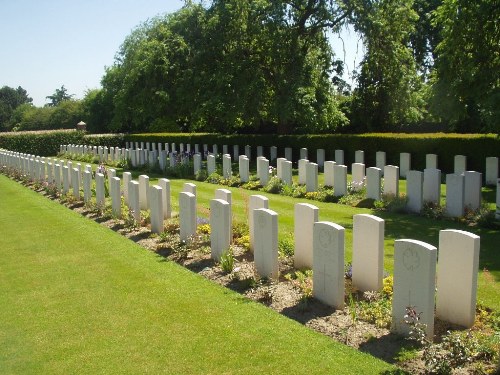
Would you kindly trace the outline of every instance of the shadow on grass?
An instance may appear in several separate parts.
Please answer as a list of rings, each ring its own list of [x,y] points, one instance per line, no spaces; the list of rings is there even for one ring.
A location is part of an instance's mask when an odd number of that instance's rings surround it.
[[[284,308],[281,313],[289,318],[301,323],[304,324],[316,318],[324,317],[329,316],[335,312],[335,308],[322,303],[316,299],[312,298],[303,298],[294,305],[289,307]]]

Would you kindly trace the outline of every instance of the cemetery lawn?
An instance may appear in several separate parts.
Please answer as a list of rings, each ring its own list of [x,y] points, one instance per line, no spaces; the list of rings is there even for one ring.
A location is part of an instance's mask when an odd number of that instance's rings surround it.
[[[250,301],[142,248],[118,234],[0,175],[0,368],[4,374],[133,373],[231,374],[246,373],[300,373],[371,374],[395,369],[386,363],[338,343],[278,314],[262,305]]]

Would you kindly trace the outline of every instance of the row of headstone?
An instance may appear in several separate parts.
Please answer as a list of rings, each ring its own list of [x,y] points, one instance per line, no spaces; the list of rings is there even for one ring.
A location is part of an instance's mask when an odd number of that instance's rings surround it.
[[[392,311],[392,329],[399,333],[408,333],[409,326],[403,321],[408,307],[415,309],[420,315],[420,321],[426,325],[426,333],[429,338],[433,337],[434,314],[441,319],[467,327],[473,324],[475,314],[480,238],[472,233],[456,230],[442,230],[439,236],[439,273],[436,278],[437,248],[429,244],[411,239],[396,240],[394,251],[394,289]],[[344,307],[344,265],[345,241],[344,228],[332,222],[319,221],[319,208],[307,203],[300,203],[295,205],[295,268],[313,268],[313,293],[316,298],[339,309]],[[372,215],[360,214],[353,217],[352,283],[359,291],[380,290],[382,286],[384,250],[384,220]],[[254,253],[255,267],[261,277],[279,278],[278,256],[278,214],[270,209],[268,198],[258,195],[251,195],[249,202],[249,220],[251,249]],[[169,206],[170,196],[169,180],[161,179],[158,185],[149,186],[149,176],[141,175],[138,182],[132,180],[129,171],[123,174],[125,200],[136,220],[140,220],[140,208],[150,209],[152,231],[159,234],[163,229],[163,220],[171,214],[163,208]],[[210,204],[211,246],[213,259],[218,260],[231,244],[231,191],[219,188]],[[196,185],[187,182],[179,196],[180,239],[186,240],[197,231]],[[80,200],[80,170],[63,165],[55,163],[56,175],[62,172],[63,186],[57,187],[68,192],[71,175],[74,196]],[[111,169],[109,175],[113,215],[121,217],[121,182]],[[19,154],[1,151],[0,156],[1,166],[5,166],[22,169],[28,159]],[[97,204],[104,204],[105,194],[105,174],[95,173]],[[90,201],[91,170],[86,169],[83,174],[84,201]]]

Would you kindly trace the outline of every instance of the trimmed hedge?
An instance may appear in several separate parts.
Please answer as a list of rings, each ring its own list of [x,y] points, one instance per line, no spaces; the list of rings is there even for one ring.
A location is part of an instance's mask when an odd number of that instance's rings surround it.
[[[54,131],[40,131],[20,132],[0,133],[0,147],[8,150],[40,156],[53,156],[59,154],[60,145],[65,144],[83,144],[95,146],[101,145],[122,147],[124,144],[124,136],[121,134],[99,135],[87,135],[83,132],[74,130],[58,130]]]
[[[411,154],[411,169],[421,170],[425,169],[425,162],[426,154],[437,154],[439,168],[445,173],[452,173],[454,168],[454,155],[467,155],[467,169],[485,172],[485,158],[493,156],[500,157],[500,137],[495,134],[450,134],[440,133],[418,134],[394,133],[371,133],[359,135],[342,134],[320,135],[236,135],[185,133],[159,134],[152,134],[134,134],[125,136],[125,141],[134,142],[147,142],[204,144],[213,145],[240,145],[240,153],[244,152],[244,145],[251,145],[254,153],[257,146],[265,146],[265,154],[269,157],[269,146],[278,146],[278,157],[284,156],[284,147],[291,147],[293,151],[293,157],[296,161],[299,157],[299,150],[304,147],[309,150],[309,157],[310,161],[316,161],[316,149],[325,149],[325,160],[334,160],[334,150],[339,149],[344,150],[346,164],[349,165],[354,162],[354,155],[356,150],[363,150],[365,155],[365,163],[370,166],[375,166],[376,151],[386,151],[386,164],[399,165],[399,154],[406,151]]]

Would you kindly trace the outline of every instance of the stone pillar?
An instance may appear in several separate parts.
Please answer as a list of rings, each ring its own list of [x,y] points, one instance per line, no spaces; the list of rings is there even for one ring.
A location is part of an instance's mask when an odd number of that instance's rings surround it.
[[[384,233],[385,221],[376,216],[365,214],[358,214],[353,216],[353,243],[352,266],[352,285],[361,291],[378,291],[382,289],[383,275],[384,241]]]
[[[226,189],[216,189],[215,192],[215,199],[223,200],[224,201],[228,202],[229,206],[229,225],[228,227],[230,243],[232,240],[232,194],[230,190]]]
[[[262,157],[264,156],[263,147],[261,146],[257,146],[257,157]]]
[[[110,179],[110,192],[112,203],[112,209],[113,215],[119,218],[121,218],[122,215],[121,210],[121,188],[120,186],[121,182],[120,178],[116,177],[114,177]]]
[[[399,167],[390,165],[384,166],[384,193],[388,195],[394,195],[395,197],[399,197]]]
[[[196,185],[192,183],[184,183],[183,186],[183,192],[188,192],[196,196],[197,191],[196,189]]]
[[[260,184],[260,185],[265,186],[268,184],[269,180],[269,160],[265,158],[261,157],[257,159],[258,167],[258,176]]]
[[[89,203],[92,197],[91,187],[92,181],[92,173],[88,171],[84,171],[83,176],[83,184],[84,200],[85,204]]]
[[[293,162],[293,153],[292,148],[288,147],[286,147],[285,150],[285,159],[289,160],[289,161]]]
[[[383,174],[383,171],[386,164],[386,153],[383,151],[377,151],[376,154],[376,167],[380,169],[382,174]]]
[[[163,209],[164,219],[168,219],[171,218],[171,195],[170,180],[169,180],[165,178],[162,178],[158,180],[158,184],[162,189],[163,199],[162,197]]]
[[[306,183],[306,165],[310,162],[306,159],[300,159],[298,162],[298,176],[299,184],[301,185],[305,185]]]
[[[210,175],[216,172],[216,157],[213,155],[208,155],[207,158],[207,171],[208,175]]]
[[[318,164],[314,163],[307,163],[306,166],[306,191],[309,192],[314,192],[318,190]]]
[[[296,203],[294,210],[294,237],[295,241],[294,258],[294,267],[298,269],[307,268],[312,268],[313,264],[313,224],[318,221],[319,215],[319,208],[313,205],[306,203]]]
[[[164,214],[163,209],[164,205],[163,200],[163,190],[159,185],[155,185],[150,187],[150,200],[151,204],[150,213],[151,229],[152,233],[156,233],[159,234],[163,232],[163,226]]]
[[[261,277],[266,277],[275,279],[279,279],[278,250],[278,214],[270,209],[261,208],[253,211],[255,227],[254,258],[256,270]]]
[[[424,202],[432,202],[440,206],[440,200],[441,178],[441,171],[438,169],[425,169],[424,172],[423,198]]]
[[[353,163],[352,166],[352,184],[353,190],[358,191],[362,189],[364,184],[365,174],[365,165],[361,163]]]
[[[269,201],[267,197],[260,195],[251,195],[249,199],[248,206],[249,235],[250,237],[250,248],[251,252],[254,252],[254,243],[255,239],[254,224],[254,220],[253,211],[257,209],[264,208],[269,208]]]
[[[245,155],[241,155],[239,158],[239,169],[240,181],[244,183],[248,182],[249,180],[249,165],[250,161],[248,157]]]
[[[249,159],[251,159],[251,147],[250,145],[246,145],[245,148],[245,156]],[[241,156],[240,157],[241,159]]]
[[[467,170],[466,165],[466,156],[462,155],[455,155],[454,160],[454,174],[461,174],[465,172]]]
[[[426,154],[426,168],[424,169],[438,169],[438,156],[435,154]]]
[[[270,149],[270,161],[272,162],[277,159],[277,153],[278,151],[276,146],[271,146]]]
[[[473,210],[478,210],[481,205],[481,201],[482,175],[480,172],[470,171],[465,171],[464,174],[465,181],[464,186],[464,205],[469,208]]]
[[[129,182],[128,190],[129,192],[129,209],[131,212],[135,220],[139,225],[141,221],[141,216],[139,196],[139,182],[133,180]]]
[[[293,185],[292,172],[292,162],[285,159],[286,160],[281,161],[281,166],[282,176],[281,181],[282,179],[283,183],[289,186]]]
[[[149,177],[146,175],[140,175],[139,178],[139,195],[140,209],[142,210],[146,210],[150,207],[149,200]]]
[[[96,193],[96,204],[99,206],[104,207],[105,205],[105,185],[104,187],[105,181],[105,177],[104,175],[100,173],[96,173],[95,178],[96,187],[95,185]]]
[[[411,154],[409,153],[400,153],[400,160],[399,173],[402,178],[406,178],[407,174],[408,171],[411,170]]]
[[[222,254],[229,249],[231,240],[230,233],[231,222],[230,205],[227,201],[220,199],[212,199],[210,202],[210,223],[211,231],[210,235],[211,251],[211,257],[217,261],[220,261]]]
[[[59,193],[61,190],[61,165],[59,164],[55,164],[54,167],[54,181],[56,188],[56,189]]]
[[[394,281],[392,311],[392,331],[401,334],[407,335],[410,329],[409,325],[405,323],[406,307],[412,307],[420,316],[420,322],[426,325],[426,334],[428,338],[432,340],[434,332],[434,305],[437,250],[434,246],[420,241],[408,239],[395,240],[394,253]]]
[[[338,165],[337,163],[334,167],[334,196],[342,196],[347,194],[347,166],[343,165]]]
[[[193,155],[193,156],[194,174],[197,175],[199,171],[201,171],[202,166],[202,162],[201,155],[197,153]]]
[[[314,222],[313,236],[313,293],[314,297],[324,303],[337,309],[343,309],[344,305],[344,292],[345,288],[344,283],[344,247],[345,229],[339,225],[329,222]]]
[[[300,159],[308,159],[308,149],[306,148],[301,148],[300,151]]]
[[[423,205],[423,187],[424,173],[416,170],[412,170],[407,173],[406,196],[407,194],[407,208],[410,212],[419,213],[421,212]]]
[[[63,184],[63,194],[67,194],[69,191],[70,186],[69,185],[69,173],[70,175],[69,169],[67,166],[63,166],[62,170]]]
[[[128,190],[129,183],[132,179],[132,174],[129,172],[123,172],[123,189],[125,205],[126,203],[128,206],[129,201],[129,197]]]
[[[335,161],[337,165],[345,165],[344,160],[344,151],[342,150],[335,150]]]
[[[477,287],[477,277],[479,265],[480,241],[480,237],[474,234],[464,231],[448,229],[450,230],[441,230],[439,234],[439,272],[437,280],[436,316],[442,320],[468,328],[472,327],[475,319]]]
[[[73,187],[73,196],[77,199],[75,200],[79,200],[81,199],[80,192],[80,186],[79,171],[77,168],[73,168],[71,172],[72,173]]]
[[[499,158],[497,157],[487,157],[486,160],[486,177],[485,184],[491,186],[495,186],[497,180],[499,176],[498,170],[499,168]]]
[[[355,163],[362,164],[364,164],[364,151],[360,150],[356,150],[358,151],[355,151]]]
[[[223,178],[226,179],[232,178],[231,177],[232,173],[231,160],[231,156],[227,153],[223,155]]]
[[[323,149],[317,149],[316,163],[317,163],[319,168],[322,169],[323,169],[325,160],[325,150]]]
[[[233,160],[236,161],[238,160],[239,156],[239,145],[233,145]]]

